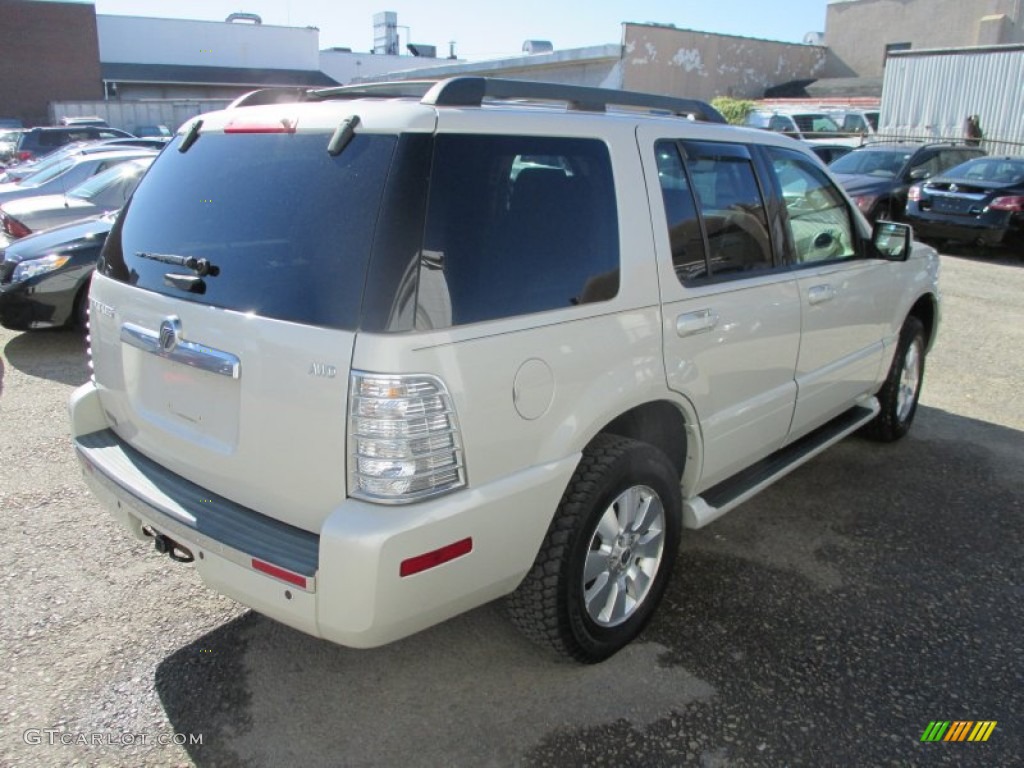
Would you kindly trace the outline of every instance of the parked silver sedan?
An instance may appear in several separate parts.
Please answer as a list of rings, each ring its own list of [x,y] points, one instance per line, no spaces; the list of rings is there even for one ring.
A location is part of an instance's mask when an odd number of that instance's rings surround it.
[[[0,206],[0,246],[25,236],[77,220],[98,215],[121,208],[133,192],[156,155],[151,152],[149,156],[127,161],[94,176],[65,194],[45,195],[14,200]]]
[[[64,194],[95,175],[126,161],[155,156],[156,152],[148,149],[133,148],[113,152],[91,153],[81,153],[66,157],[62,161],[44,168],[17,183],[0,184],[0,204],[26,197],[54,194]]]

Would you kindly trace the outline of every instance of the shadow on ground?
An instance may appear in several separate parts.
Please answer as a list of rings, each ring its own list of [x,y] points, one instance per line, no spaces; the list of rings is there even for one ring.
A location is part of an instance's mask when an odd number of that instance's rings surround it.
[[[356,651],[317,641],[252,613],[168,657],[157,669],[156,687],[175,732],[207,734],[204,744],[189,753],[197,765],[475,765],[627,766],[880,765],[1010,765],[1024,752],[1024,506],[1017,452],[987,447],[1024,445],[1023,433],[922,407],[914,433],[901,443],[883,446],[854,437],[838,445],[710,527],[688,533],[665,602],[641,641],[603,665],[584,667],[559,663],[519,638],[492,605],[380,650]],[[999,725],[985,744],[921,743],[920,736],[931,720],[996,720]]]
[[[4,348],[4,354],[11,367],[27,375],[75,386],[85,383],[89,377],[84,337],[80,332],[61,330],[46,330],[21,333],[10,340]],[[0,388],[2,383],[3,370],[0,366]]]

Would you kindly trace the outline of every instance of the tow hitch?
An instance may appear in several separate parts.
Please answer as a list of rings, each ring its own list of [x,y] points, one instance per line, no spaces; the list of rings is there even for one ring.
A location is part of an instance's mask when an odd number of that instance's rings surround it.
[[[189,563],[194,561],[195,557],[189,549],[165,535],[161,534],[147,526],[142,529],[144,534],[154,539],[154,546],[157,552],[168,555],[173,561],[184,563]]]

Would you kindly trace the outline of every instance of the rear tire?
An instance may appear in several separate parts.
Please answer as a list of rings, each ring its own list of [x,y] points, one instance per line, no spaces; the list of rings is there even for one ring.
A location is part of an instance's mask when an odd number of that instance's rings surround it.
[[[923,323],[916,316],[909,316],[904,323],[891,367],[885,382],[878,394],[881,411],[867,427],[866,433],[870,438],[883,442],[892,442],[901,438],[908,432],[915,416],[923,380],[925,361],[925,336]]]
[[[665,454],[648,444],[612,435],[600,435],[588,446],[564,494],[532,568],[516,592],[507,598],[506,609],[511,621],[530,639],[560,654],[589,664],[605,660],[635,638],[650,620],[666,588],[679,545],[681,530],[681,494],[678,474]]]

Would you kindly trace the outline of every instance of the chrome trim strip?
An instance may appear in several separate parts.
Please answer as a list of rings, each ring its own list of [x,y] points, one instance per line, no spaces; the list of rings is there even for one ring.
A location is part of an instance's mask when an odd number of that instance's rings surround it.
[[[160,335],[143,327],[127,322],[122,325],[120,335],[121,341],[142,351],[205,371],[235,379],[240,378],[240,361],[238,357],[229,353],[192,342],[180,340],[169,350],[165,350],[161,345]]]

